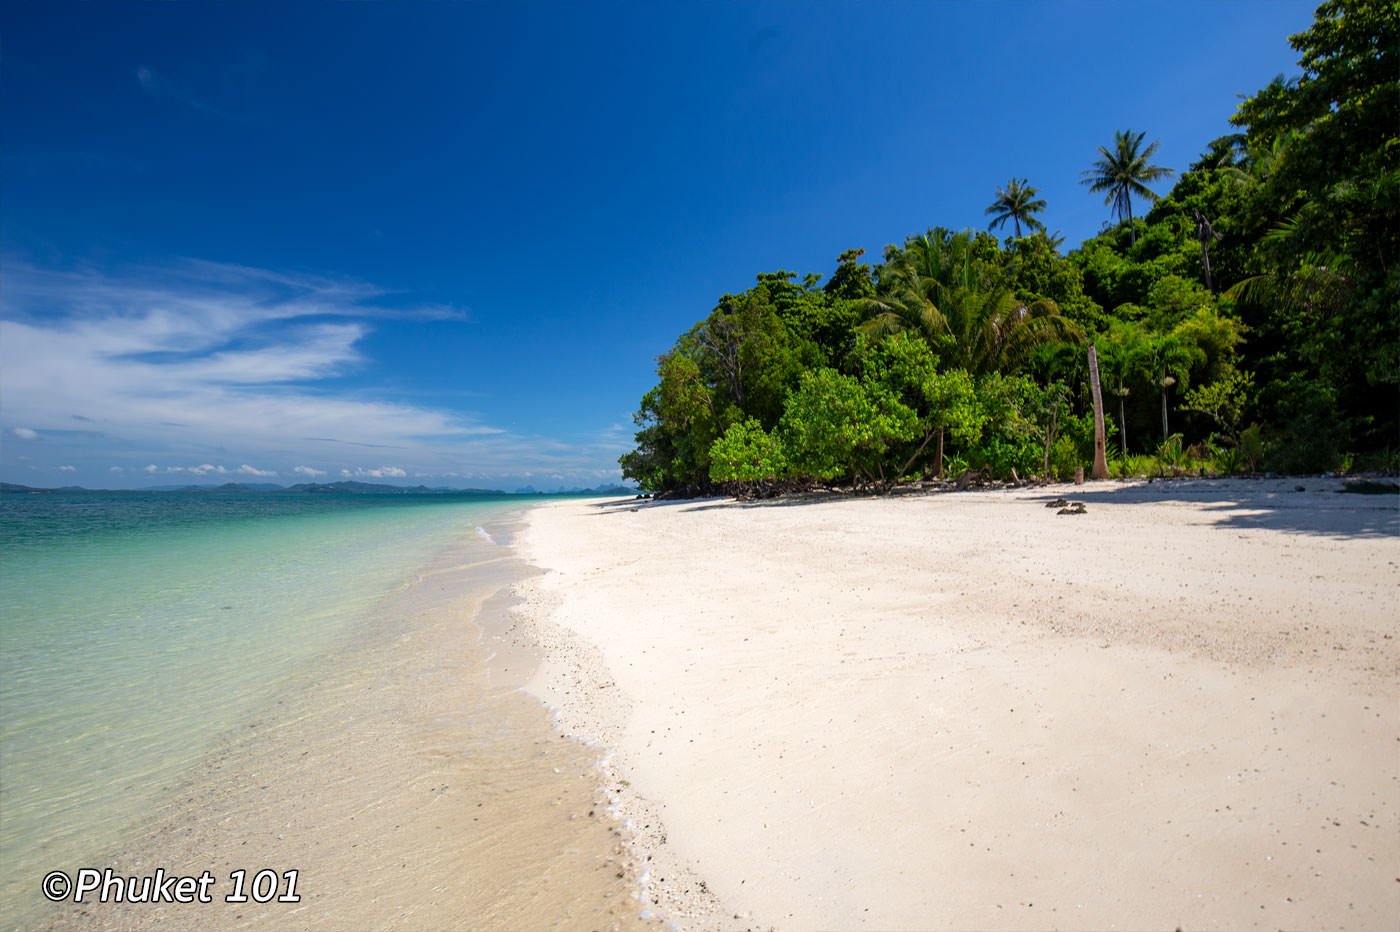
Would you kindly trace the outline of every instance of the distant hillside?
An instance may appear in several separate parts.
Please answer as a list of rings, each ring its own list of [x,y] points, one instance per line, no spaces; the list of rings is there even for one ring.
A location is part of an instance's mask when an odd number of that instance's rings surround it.
[[[455,489],[443,487],[430,488],[423,485],[408,487],[369,483],[354,481],[339,481],[328,483],[303,483],[289,487],[284,491],[306,493],[328,493],[378,495],[500,495],[509,494],[499,490],[469,489]]]
[[[226,483],[218,486],[198,485],[174,485],[145,487],[142,491],[179,492],[207,492],[211,491],[226,492],[249,492],[283,491],[285,487],[272,483]]]
[[[228,483],[216,486],[204,485],[179,485],[157,486],[132,491],[173,493],[344,494],[402,496],[486,496],[563,494],[601,496],[636,495],[636,489],[618,485],[612,485],[599,488],[560,490],[552,492],[541,492],[529,487],[510,492],[496,490],[417,486],[409,487],[351,481],[338,481],[326,483],[303,483],[287,487],[269,483]],[[38,488],[12,483],[0,483],[0,494],[45,494],[57,492],[97,492],[114,490],[97,490],[74,486],[59,488]]]

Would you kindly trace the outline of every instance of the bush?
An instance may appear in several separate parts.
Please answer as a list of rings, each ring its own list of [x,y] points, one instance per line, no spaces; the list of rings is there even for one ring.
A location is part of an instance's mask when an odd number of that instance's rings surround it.
[[[741,423],[733,424],[711,445],[709,475],[713,482],[752,482],[782,478],[787,474],[786,456],[778,439],[764,430],[756,419],[750,418]]]

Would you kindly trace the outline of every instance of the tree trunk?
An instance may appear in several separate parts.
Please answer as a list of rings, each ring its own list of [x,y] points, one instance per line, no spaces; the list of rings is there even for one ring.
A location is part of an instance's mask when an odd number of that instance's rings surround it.
[[[937,434],[937,441],[935,459],[936,478],[943,479],[944,443],[944,429],[940,427]]]
[[[1213,286],[1212,275],[1207,245],[1203,240],[1201,244],[1203,259],[1203,266],[1205,283],[1208,290],[1213,293]]]
[[[1104,480],[1108,478],[1108,470],[1106,462],[1104,414],[1096,349],[1095,345],[1091,343],[1088,350],[1088,359],[1094,415],[1094,456],[1091,476],[1095,480]]]
[[[1125,395],[1125,386],[1123,380],[1120,378],[1119,386],[1117,392],[1119,400],[1120,416],[1120,450],[1125,457],[1128,451],[1126,439]]]
[[[1052,413],[1051,420],[1045,435],[1042,476],[1049,479],[1049,460],[1052,448],[1058,432],[1058,415],[1059,411],[1057,407]]]
[[[1165,376],[1162,380],[1161,394],[1162,404],[1162,417],[1163,443],[1167,441],[1169,435],[1168,430],[1168,415],[1167,384],[1166,386]]]
[[[904,464],[899,471],[899,475],[905,475],[912,465],[923,452],[934,435],[934,431],[929,431],[926,435],[917,449]],[[937,477],[941,479],[941,457],[937,466],[938,470]]]

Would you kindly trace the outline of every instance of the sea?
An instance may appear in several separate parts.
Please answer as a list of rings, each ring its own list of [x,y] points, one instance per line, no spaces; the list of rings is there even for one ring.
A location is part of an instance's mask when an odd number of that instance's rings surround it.
[[[475,870],[488,857],[530,876],[566,872],[561,863],[536,864],[534,849],[584,851],[583,875],[619,853],[605,823],[586,838],[536,839],[525,852],[507,851],[539,798],[593,816],[588,750],[558,746],[545,710],[490,679],[482,616],[488,610],[505,626],[508,587],[529,572],[505,546],[532,497],[204,491],[198,492],[64,492],[0,495],[0,918],[6,928],[140,926],[174,920],[187,927],[369,927],[462,914],[463,903],[441,902],[446,886],[419,872],[411,882],[389,872],[376,851],[419,855],[445,874]],[[300,902],[238,905],[237,918],[210,910],[172,914],[165,906],[50,903],[40,885],[50,873],[114,865],[133,875],[159,868],[192,876],[213,868],[216,897],[260,870],[270,870],[282,895],[291,870],[299,871]],[[533,892],[537,928],[578,918]],[[478,896],[478,912],[501,903],[480,872],[463,893]],[[495,826],[482,827],[481,808],[498,802]],[[421,826],[421,802],[430,792],[438,806]],[[572,903],[579,893],[565,881],[559,895]],[[259,850],[246,864],[232,852]],[[508,773],[511,794],[496,783]]]

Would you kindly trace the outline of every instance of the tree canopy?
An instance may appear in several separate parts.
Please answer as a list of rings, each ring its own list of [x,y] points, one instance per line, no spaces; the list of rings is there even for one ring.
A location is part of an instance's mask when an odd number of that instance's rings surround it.
[[[1046,200],[1036,197],[1037,191],[1023,179],[1012,178],[1005,186],[997,189],[996,199],[986,208],[985,213],[993,216],[989,229],[1004,226],[1008,220],[1013,223],[1015,240],[1022,237],[1022,223],[1031,231],[1044,231],[1044,224],[1035,216],[1046,208]]]
[[[1170,177],[1173,173],[1171,169],[1153,165],[1149,161],[1161,144],[1155,140],[1145,149],[1140,148],[1146,133],[1124,130],[1116,132],[1113,147],[1099,147],[1100,158],[1085,172],[1082,181],[1094,193],[1108,192],[1104,204],[1111,205],[1114,215],[1128,223],[1131,243],[1136,244],[1136,233],[1132,216],[1132,198],[1137,197],[1152,201],[1158,196],[1147,187],[1148,183]]]
[[[641,399],[635,449],[621,457],[624,474],[650,491],[777,490],[813,483],[886,489],[896,482],[976,471],[984,475],[1067,475],[1093,457],[1085,347],[1098,347],[1113,471],[1122,474],[1268,469],[1286,471],[1400,467],[1400,7],[1398,0],[1325,0],[1309,28],[1289,38],[1303,71],[1297,80],[1274,79],[1241,103],[1231,119],[1239,132],[1206,142],[1201,155],[1160,197],[1150,186],[1175,174],[1151,162],[1159,146],[1143,132],[1119,131],[1081,181],[1105,197],[1117,222],[1065,254],[1039,218],[1047,206],[1023,177],[1008,180],[987,210],[993,229],[1011,226],[1012,237],[934,227],[887,247],[878,266],[861,263],[863,249],[843,251],[829,279],[783,271],[759,274],[747,292],[722,296],[711,312],[658,358],[658,384]],[[1134,218],[1133,198],[1152,203],[1145,215]]]

